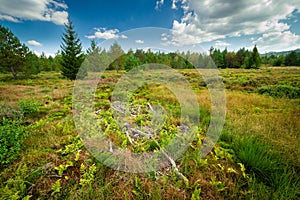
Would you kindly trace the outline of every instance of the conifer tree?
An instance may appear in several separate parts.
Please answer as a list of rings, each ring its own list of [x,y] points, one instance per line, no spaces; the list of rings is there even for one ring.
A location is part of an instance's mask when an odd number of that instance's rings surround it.
[[[258,50],[256,46],[256,44],[253,49],[252,53],[253,67],[257,69],[260,67],[261,63],[260,54],[259,56]]]
[[[87,71],[83,68],[84,67],[80,68],[82,63],[83,62],[85,57],[82,51],[82,46],[79,38],[74,29],[73,23],[69,20],[67,24],[65,24],[65,33],[63,34],[61,48],[62,49],[61,54],[62,55],[61,62],[61,67],[62,65],[61,71],[63,76],[71,80],[75,80],[77,78],[83,78],[87,75]]]

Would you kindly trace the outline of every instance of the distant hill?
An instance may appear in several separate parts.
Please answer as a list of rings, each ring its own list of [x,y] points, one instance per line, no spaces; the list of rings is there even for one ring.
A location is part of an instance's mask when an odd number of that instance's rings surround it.
[[[279,52],[270,52],[262,54],[259,55],[264,56],[269,56],[273,55],[277,56],[282,55],[286,55],[294,51],[299,52],[300,52],[300,49],[296,49],[296,50],[285,51]]]

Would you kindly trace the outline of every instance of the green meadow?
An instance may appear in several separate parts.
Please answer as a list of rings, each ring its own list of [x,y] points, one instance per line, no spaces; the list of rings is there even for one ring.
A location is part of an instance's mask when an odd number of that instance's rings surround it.
[[[10,74],[0,74],[0,135],[1,139],[0,154],[0,199],[300,199],[300,67],[262,67],[258,69],[219,69],[224,83],[226,96],[226,120],[220,138],[210,153],[204,157],[199,156],[211,119],[211,98],[205,81],[195,69],[181,69],[175,70],[186,79],[196,96],[199,106],[199,122],[192,141],[181,157],[158,170],[145,173],[128,173],[112,169],[96,159],[86,148],[74,124],[72,104],[72,97],[75,82],[62,78],[58,72],[42,72],[29,78],[14,80]],[[114,110],[111,106],[111,98],[118,80],[125,75],[125,71],[108,70],[99,75],[100,80],[94,94],[93,105],[98,114],[92,113],[97,119],[97,123],[106,136],[118,147],[136,153],[154,152],[163,149],[176,137],[180,124],[180,104],[175,95],[165,87],[159,84],[145,84],[134,91],[129,99],[130,103],[128,122],[138,127],[149,127],[154,116],[150,106],[158,104],[165,109],[166,116],[159,130],[152,130],[153,134],[150,138],[125,134],[114,118]]]

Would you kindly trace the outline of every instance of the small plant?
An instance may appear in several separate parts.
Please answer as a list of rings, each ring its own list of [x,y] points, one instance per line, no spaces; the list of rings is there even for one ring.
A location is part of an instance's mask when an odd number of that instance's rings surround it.
[[[217,181],[215,177],[212,177],[210,182],[211,184],[212,185],[216,188],[218,192],[222,192],[226,190],[227,188],[223,182],[219,181]]]
[[[59,176],[63,175],[63,172],[67,170],[69,166],[70,167],[73,166],[73,162],[72,161],[68,161],[67,164],[63,165],[62,164],[57,167],[54,168],[58,171],[58,175],[61,175]]]
[[[95,177],[96,169],[97,169],[95,165],[93,165],[89,167],[87,167],[82,163],[80,167],[80,171],[82,175],[80,179],[80,183],[79,184],[83,187],[87,186],[91,186],[91,185],[95,179]]]
[[[57,193],[60,193],[61,189],[61,179],[60,179],[56,181],[55,184],[52,185],[52,189],[53,193],[52,191],[51,195],[52,196]]]
[[[19,200],[17,199],[29,200],[31,196],[32,195],[26,195],[27,189],[28,189],[28,185],[32,185],[32,183],[31,183],[27,180],[29,171],[27,165],[25,164],[26,165],[21,165],[16,169],[16,173],[15,176],[9,179],[5,182],[5,187],[1,188],[0,189],[0,199],[6,200]]]
[[[11,121],[5,118],[3,118],[2,123],[0,126],[0,167],[3,167],[2,166],[10,163],[14,160],[19,156],[19,151],[23,148],[22,144],[28,135],[25,131],[25,128],[15,121]]]
[[[35,114],[39,112],[40,104],[39,102],[34,100],[35,99],[22,99],[24,100],[20,100],[18,103],[19,106],[21,111],[25,114],[23,115],[28,115]]]
[[[137,196],[139,196],[142,191],[142,184],[141,180],[137,177],[135,177],[134,180],[134,186],[133,193]]]
[[[200,200],[201,198],[201,188],[195,187],[194,191],[192,195],[191,200]]]
[[[68,155],[73,153],[79,150],[83,147],[83,144],[79,136],[79,135],[70,139],[71,144],[67,145],[66,145],[64,149],[60,149],[56,152],[63,154],[61,155]]]
[[[240,167],[242,174],[243,177],[245,178],[249,178],[249,176],[250,175],[246,174],[246,168],[245,167],[242,163],[238,163],[238,164]]]

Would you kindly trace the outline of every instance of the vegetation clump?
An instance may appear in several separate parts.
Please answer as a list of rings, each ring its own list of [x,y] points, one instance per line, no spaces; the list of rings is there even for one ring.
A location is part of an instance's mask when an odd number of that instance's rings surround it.
[[[276,98],[284,98],[295,99],[300,98],[300,89],[299,87],[295,87],[288,85],[274,85],[272,86],[263,86],[257,89],[257,92],[260,94],[262,94],[270,96]]]

